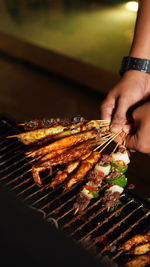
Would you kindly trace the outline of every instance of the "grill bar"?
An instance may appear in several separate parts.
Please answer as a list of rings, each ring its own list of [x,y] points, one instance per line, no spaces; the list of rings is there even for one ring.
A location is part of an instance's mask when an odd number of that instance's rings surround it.
[[[87,236],[91,234],[97,230],[103,225],[109,221],[117,212],[121,212],[123,209],[124,208],[132,202],[134,201],[132,200],[130,200],[130,201],[126,203],[126,204],[122,206],[116,211],[110,214],[111,215],[107,217],[100,223],[94,228],[89,232],[82,238],[77,242],[80,242],[81,243]],[[112,228],[111,228],[102,236],[109,234],[112,230]],[[120,220],[118,224],[119,225],[121,222]],[[114,230],[117,226],[117,225],[115,225]],[[124,219],[122,219],[122,220],[123,223]],[[132,215],[130,214],[126,216]]]
[[[73,197],[67,200],[65,200],[67,201],[63,203],[62,206],[62,207],[68,204],[69,201],[72,200],[76,199],[77,195],[75,195],[77,194],[73,195]],[[73,218],[74,221],[79,217],[77,216]],[[74,210],[73,206],[70,210],[70,212]],[[70,220],[68,224],[67,225],[68,227],[71,222]],[[52,213],[55,213],[56,210],[53,210]],[[48,215],[48,216],[51,215],[51,211]],[[72,187],[72,190],[76,187],[75,185],[73,189]],[[100,199],[98,202],[99,202],[102,200]],[[105,184],[103,188],[106,186]],[[67,226],[62,226],[65,227]],[[58,221],[58,218],[57,219]]]
[[[105,223],[109,221],[109,219],[110,219],[117,213],[115,212],[114,212],[109,215],[111,216],[106,217],[104,221],[101,223],[100,223],[88,233],[82,238],[77,242],[81,242],[90,234],[91,234]],[[103,207],[96,213],[94,213],[90,218],[89,216],[88,222],[86,222],[81,225],[80,226],[80,227],[73,232],[72,233],[71,235],[74,235],[77,231],[82,229],[85,225],[86,224],[90,222],[94,217],[96,217],[103,212],[107,210],[108,209]],[[121,207],[118,211],[119,212],[121,212],[124,207],[130,203],[130,200],[129,202]],[[101,199],[100,200],[101,202]]]

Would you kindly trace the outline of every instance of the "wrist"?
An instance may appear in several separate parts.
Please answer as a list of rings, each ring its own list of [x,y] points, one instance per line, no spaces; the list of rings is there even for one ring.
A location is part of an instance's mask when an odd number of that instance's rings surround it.
[[[143,94],[148,97],[150,94],[150,74],[147,73],[134,70],[130,70],[126,72],[125,72],[121,80],[123,81],[125,80],[132,81],[132,83],[137,84],[137,91],[138,89],[139,88],[143,89]]]

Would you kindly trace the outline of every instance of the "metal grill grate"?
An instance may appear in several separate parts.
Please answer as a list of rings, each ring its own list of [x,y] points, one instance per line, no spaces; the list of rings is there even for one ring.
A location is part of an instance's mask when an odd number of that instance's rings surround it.
[[[126,190],[121,199],[122,206],[113,212],[108,212],[107,209],[101,206],[101,198],[107,185],[105,184],[101,187],[99,199],[93,199],[90,204],[82,214],[75,215],[73,207],[76,197],[81,188],[81,183],[76,185],[68,192],[63,191],[62,185],[57,186],[55,189],[45,189],[50,179],[49,172],[45,171],[42,175],[42,179],[44,186],[43,188],[38,188],[34,182],[31,173],[27,171],[31,168],[33,160],[28,160],[23,156],[27,148],[15,139],[7,139],[7,136],[18,133],[22,130],[14,123],[6,118],[2,117],[0,120],[0,183],[11,191],[14,191],[18,198],[26,202],[27,205],[43,213],[45,218],[57,222],[57,226],[64,229],[67,233],[70,236],[79,243],[86,244],[86,248],[93,252],[96,257],[107,255],[118,263],[122,263],[128,260],[128,254],[123,254],[118,250],[119,246],[125,242],[129,238],[138,233],[142,234],[149,229],[150,215],[150,211],[148,203],[143,202]]]

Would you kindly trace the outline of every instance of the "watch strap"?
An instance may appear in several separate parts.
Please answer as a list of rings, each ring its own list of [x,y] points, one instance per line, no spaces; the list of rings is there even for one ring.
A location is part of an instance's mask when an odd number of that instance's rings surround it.
[[[149,73],[150,75],[150,60],[146,59],[139,58],[127,56],[123,58],[121,67],[120,71],[120,75],[123,76],[124,73],[129,70],[136,70],[141,71],[147,73]]]

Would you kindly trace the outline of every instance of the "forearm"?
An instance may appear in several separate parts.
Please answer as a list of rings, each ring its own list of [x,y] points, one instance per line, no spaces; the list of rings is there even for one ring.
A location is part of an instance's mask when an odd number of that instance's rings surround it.
[[[136,57],[149,59],[150,61],[150,0],[140,0],[139,3],[139,9],[136,24],[133,42],[130,53],[130,56]]]

